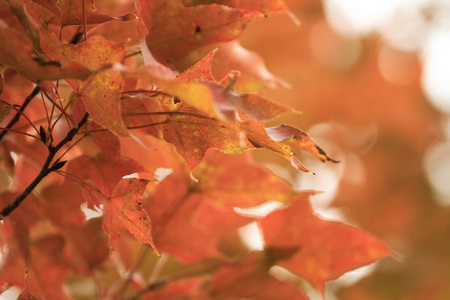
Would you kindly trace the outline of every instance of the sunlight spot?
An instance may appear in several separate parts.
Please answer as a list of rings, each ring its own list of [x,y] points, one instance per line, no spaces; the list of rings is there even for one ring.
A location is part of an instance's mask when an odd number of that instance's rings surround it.
[[[393,3],[393,0],[363,1],[357,0],[329,0],[325,2],[325,12],[328,19],[335,29],[346,35],[365,34],[369,33],[382,24],[393,14],[396,7]]]
[[[162,181],[168,176],[173,173],[173,169],[169,168],[157,168],[154,173],[155,176],[158,181]]]
[[[280,202],[273,201],[269,201],[258,206],[244,209],[242,208],[235,207],[234,210],[237,213],[243,216],[250,217],[258,218],[259,217],[263,217],[267,215],[273,211],[284,206],[284,204]]]
[[[450,29],[443,27],[435,27],[431,32],[425,46],[424,53],[424,71],[422,79],[422,85],[431,103],[438,109],[445,113],[450,114],[450,86],[449,82],[450,76]]]
[[[124,179],[126,179],[139,178],[139,174],[137,173],[131,173],[133,174],[129,174],[122,177]]]
[[[299,172],[294,183],[294,188],[299,191],[307,189],[311,189],[316,190],[322,192],[322,193],[317,194],[312,198],[311,203],[315,210],[319,209],[323,209],[329,206],[337,194],[339,186],[340,176],[333,170],[331,166],[316,161],[308,160],[307,164],[316,174],[320,174],[320,176],[310,176],[309,174],[301,173]]]
[[[354,284],[363,278],[369,275],[375,270],[377,263],[377,262],[361,267],[352,271],[347,272],[336,280],[335,283],[341,286],[350,286]]]
[[[80,207],[82,211],[85,215],[86,220],[88,220],[94,218],[100,217],[102,214],[98,211],[93,210],[88,208],[87,206],[87,202],[86,202],[82,204],[81,203]]]
[[[13,287],[15,286],[9,288],[0,295],[0,300],[7,300],[14,299],[18,299],[19,295],[21,294],[22,290],[17,287]]]
[[[249,250],[254,251],[262,251],[264,248],[263,236],[256,222],[252,222],[252,223],[246,225],[238,229],[238,233],[243,243],[247,246]]]
[[[450,206],[450,186],[449,182],[450,174],[450,142],[443,142],[434,145],[430,147],[424,157],[423,163],[427,177],[431,185],[436,192],[436,196],[438,203],[444,206]]]

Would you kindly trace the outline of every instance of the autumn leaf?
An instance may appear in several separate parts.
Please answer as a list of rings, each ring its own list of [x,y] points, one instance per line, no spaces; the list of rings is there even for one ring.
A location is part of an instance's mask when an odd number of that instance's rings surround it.
[[[293,194],[291,185],[286,181],[275,175],[269,170],[252,162],[248,155],[244,154],[235,156],[226,155],[216,151],[209,151],[204,160],[195,170],[194,175],[199,181],[194,187],[195,191],[199,192],[215,205],[221,208],[229,208],[237,207],[246,208],[259,205],[268,201],[273,201],[286,202]]]
[[[327,155],[312,139],[307,133],[299,129],[289,125],[282,124],[278,126],[267,128],[265,129],[267,133],[271,139],[277,142],[281,142],[288,145],[295,147],[308,152],[315,156],[324,162],[329,161],[336,163],[338,162]]]
[[[256,13],[237,9],[215,4],[190,7],[185,7],[181,0],[172,0],[168,1],[164,0],[152,1],[140,0],[140,12],[149,31],[146,39],[150,50],[155,56],[159,60],[169,65],[178,66],[179,62],[185,58],[190,52],[201,46],[214,43],[233,40],[239,37],[246,24],[260,14]],[[169,27],[167,20],[173,20]],[[153,28],[158,28],[158,30],[153,30]]]
[[[76,62],[66,62],[52,61],[35,55],[32,42],[25,34],[3,24],[0,27],[0,39],[9,43],[0,43],[0,64],[13,67],[24,77],[34,82],[39,82],[45,80],[56,80],[65,78],[80,79],[85,79],[93,72]]]
[[[83,186],[83,192],[88,202],[88,207],[93,208],[100,205],[101,200],[105,199],[111,195],[116,186],[121,180],[123,176],[132,174],[137,172],[146,171],[138,163],[130,159],[124,159],[119,157],[100,154],[96,155],[98,156],[92,157],[85,155],[78,157],[68,162],[67,167],[67,171],[70,175],[68,180],[74,180]]]
[[[86,81],[80,82],[68,82],[75,90],[84,103],[86,110],[94,120],[95,122],[119,136],[127,136],[128,132],[121,118],[120,101],[120,97],[124,83],[122,78],[120,72],[111,69],[107,69],[91,75]],[[53,58],[65,62],[75,62],[93,70],[98,70],[112,64],[120,62],[124,56],[124,48],[106,40],[100,36],[95,36],[88,39],[85,43],[79,45],[61,44],[49,30],[41,30],[41,46],[44,51]]]
[[[163,127],[164,139],[174,145],[179,153],[186,161],[191,171],[203,160],[206,151],[210,148],[214,148],[228,154],[240,154],[249,149],[254,148],[252,144],[244,138],[242,140],[238,130],[229,124],[201,116],[197,117],[189,115],[174,115],[167,118],[167,123]],[[199,114],[196,110],[187,107],[177,111],[190,114]]]
[[[288,207],[271,213],[260,221],[266,247],[287,248],[298,247],[298,251],[289,260],[279,261],[279,265],[298,275],[303,277],[323,294],[325,281],[335,279],[344,273],[371,263],[390,254],[390,250],[379,240],[370,234],[360,229],[338,222],[324,220],[315,215],[309,202],[310,193],[305,192],[292,199]]]
[[[102,227],[103,222],[103,218],[94,218],[87,220],[82,227],[69,224],[59,229],[62,230],[65,240],[64,254],[68,263],[77,273],[87,275],[85,276],[91,275],[95,268],[101,266],[103,262],[107,259],[110,252],[108,245],[108,239]]]
[[[111,198],[105,203],[103,228],[107,234],[110,240],[117,238],[126,228],[139,242],[149,244],[158,255],[158,251],[154,245],[151,232],[152,228],[151,222],[149,217],[142,205],[144,191],[149,181],[146,180],[130,178],[121,180],[113,192]]]
[[[249,0],[251,1],[245,0],[183,0],[183,4],[186,6],[192,6],[210,4],[219,4],[228,6],[240,9],[252,11],[257,11],[263,13],[273,12],[278,11],[286,11],[286,4],[281,0]]]
[[[207,85],[212,93],[214,106],[224,117],[234,121],[236,117],[236,113],[240,111],[244,112],[251,119],[262,122],[263,121],[267,121],[286,113],[299,113],[298,111],[292,108],[282,105],[271,100],[256,94],[246,93],[240,94],[232,91],[220,85],[209,82],[204,82],[203,84]]]
[[[211,204],[208,198],[206,198],[200,193],[194,193],[189,190],[188,182],[189,178],[181,178],[175,173],[165,178],[161,184],[155,189],[145,206],[153,223],[154,240],[160,251],[165,251],[180,260],[187,263],[192,263],[200,261],[207,258],[223,256],[216,247],[223,233],[239,228],[253,220],[236,214],[233,210],[227,210],[219,209]],[[195,236],[194,240],[191,236]]]
[[[95,7],[95,0],[61,0],[63,1],[55,0],[32,0],[35,2],[46,8],[60,18],[63,27],[67,25],[82,25],[86,24],[88,25],[104,23],[112,20],[127,21],[134,20],[136,17],[132,12],[118,17],[114,17],[103,14]]]

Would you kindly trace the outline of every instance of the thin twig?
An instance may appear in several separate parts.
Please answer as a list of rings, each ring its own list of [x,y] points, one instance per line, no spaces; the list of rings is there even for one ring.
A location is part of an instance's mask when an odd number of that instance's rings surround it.
[[[40,138],[28,133],[13,129],[4,127],[0,127],[0,129],[5,130],[3,131],[8,131],[21,134],[34,138],[39,140]]]
[[[7,216],[19,206],[22,202],[46,176],[52,172],[57,170],[63,166],[63,163],[56,161],[52,164],[53,159],[59,150],[66,144],[71,141],[78,132],[81,127],[87,122],[89,115],[86,113],[80,122],[73,128],[67,133],[66,137],[62,140],[55,146],[50,143],[47,147],[49,152],[46,160],[39,173],[36,177],[18,197],[11,203],[5,207],[3,209],[0,213],[0,219]]]
[[[15,115],[13,118],[6,126],[0,134],[0,140],[5,136],[9,129],[17,123],[20,118],[20,117],[25,109],[31,101],[41,90],[40,86],[36,86],[28,96],[27,96],[19,110]]]

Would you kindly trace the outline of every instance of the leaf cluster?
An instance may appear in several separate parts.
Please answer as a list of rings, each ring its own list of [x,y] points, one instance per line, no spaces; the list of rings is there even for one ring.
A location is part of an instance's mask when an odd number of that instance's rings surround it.
[[[298,113],[293,109],[268,99],[255,90],[281,82],[266,70],[260,58],[241,47],[236,40],[250,21],[276,11],[287,12],[283,1],[199,1],[165,0],[111,3],[110,13],[101,13],[91,0],[46,1],[17,1],[1,3],[0,39],[9,42],[0,44],[0,63],[2,67],[0,199],[0,242],[4,257],[0,270],[0,286],[22,288],[20,299],[57,299],[82,298],[77,286],[86,286],[89,296],[101,299],[308,299],[296,282],[302,277],[323,294],[325,282],[389,254],[387,247],[369,233],[341,223],[324,220],[315,215],[308,200],[315,191],[296,192],[289,183],[251,160],[248,151],[264,147],[282,156],[300,171],[313,174],[294,154],[294,149],[306,151],[322,161],[338,162],[328,156],[306,132],[286,124],[269,127],[265,123],[284,113]],[[247,249],[237,235],[239,228],[252,223],[258,224],[265,246],[256,252]],[[218,62],[225,68],[230,61],[239,61],[250,76],[240,79],[239,72],[231,70],[220,81],[214,78],[211,71],[216,52],[227,58]],[[265,216],[246,214],[241,211],[270,201],[279,201],[281,208]],[[275,267],[282,267],[295,275],[295,280],[281,281],[274,276]],[[236,81],[241,80],[238,91]]]

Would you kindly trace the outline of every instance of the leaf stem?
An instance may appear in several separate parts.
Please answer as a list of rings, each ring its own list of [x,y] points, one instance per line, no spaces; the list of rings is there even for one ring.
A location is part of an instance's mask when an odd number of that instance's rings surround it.
[[[9,130],[13,126],[17,123],[20,118],[20,117],[25,109],[31,101],[41,90],[40,86],[36,86],[32,91],[26,98],[24,102],[13,118],[6,126],[0,134],[0,140],[4,137]]]

